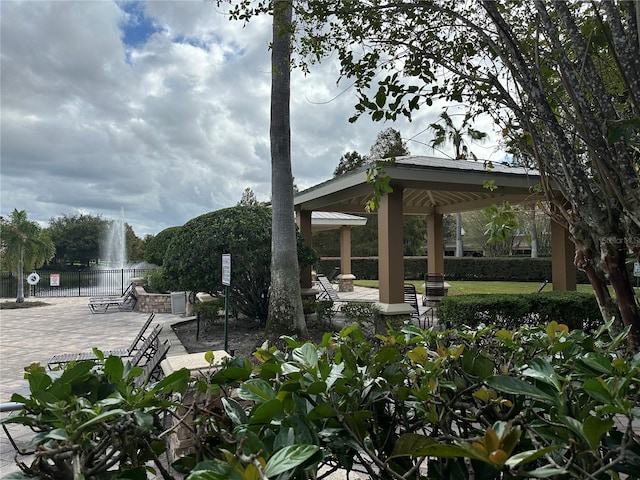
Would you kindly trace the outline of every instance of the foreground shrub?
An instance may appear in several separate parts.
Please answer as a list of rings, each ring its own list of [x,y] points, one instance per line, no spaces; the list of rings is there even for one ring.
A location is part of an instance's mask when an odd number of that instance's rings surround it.
[[[266,321],[268,310],[268,299],[271,277],[271,209],[260,206],[237,206],[205,214],[191,220],[178,230],[169,243],[163,261],[164,276],[172,282],[172,289],[199,292],[206,292],[216,296],[221,296],[224,289],[222,282],[222,254],[232,254],[230,297],[230,309],[262,322]],[[311,265],[315,260],[314,252],[304,243],[302,236],[298,234],[298,253],[300,267]]]
[[[640,353],[630,354],[625,350],[628,329],[612,338],[609,324],[590,334],[553,322],[543,327],[508,330],[482,327],[462,330],[424,331],[410,325],[374,338],[365,337],[359,323],[325,336],[318,346],[286,338],[287,352],[266,345],[256,351],[254,361],[233,357],[212,374],[191,384],[198,394],[187,410],[197,415],[193,430],[195,451],[172,466],[192,480],[322,479],[339,468],[384,480],[554,478],[604,479],[637,478],[640,470],[640,437],[632,424],[640,419]],[[101,362],[79,362],[51,372],[36,364],[26,369],[32,396],[13,395],[12,400],[25,403],[25,412],[6,421],[31,426],[38,431],[33,440],[39,451],[31,467],[24,466],[25,475],[51,479],[144,479],[151,460],[165,479],[177,478],[159,462],[168,431],[163,430],[159,419],[175,406],[166,395],[184,391],[189,377],[185,369],[175,373],[148,389],[133,387],[137,372],[115,356]]]
[[[498,330],[481,327],[463,331],[422,331],[410,325],[371,340],[365,337],[357,323],[334,335],[326,334],[321,344],[299,343],[289,337],[290,352],[261,348],[254,355],[260,363],[256,368],[247,360],[236,358],[200,386],[200,392],[210,392],[211,402],[201,408],[199,445],[207,446],[180,464],[191,469],[190,480],[232,480],[263,478],[293,479],[322,478],[339,468],[363,473],[374,479],[612,478],[636,478],[640,467],[640,439],[631,424],[640,418],[640,354],[628,356],[624,349],[626,333],[611,339],[608,325],[591,335],[553,322],[545,327]]]
[[[11,478],[33,478],[62,480],[93,479],[147,479],[147,470],[155,471],[146,462],[154,462],[163,479],[174,478],[162,465],[160,458],[166,447],[162,418],[175,406],[168,394],[185,391],[189,377],[188,370],[180,370],[147,388],[134,386],[136,378],[142,373],[142,367],[133,367],[118,357],[109,357],[103,361],[86,361],[68,364],[60,369],[48,370],[36,363],[26,368],[25,378],[29,381],[30,397],[14,394],[10,400],[24,404],[24,409],[18,415],[3,419],[2,423],[13,423],[28,426],[36,432],[31,445],[37,452],[31,465],[19,464],[24,475],[15,474]]]
[[[602,324],[602,318],[594,295],[589,293],[555,291],[526,294],[474,294],[450,296],[444,296],[438,308],[438,315],[440,322],[455,327],[460,327],[464,326],[473,327],[483,324],[512,329],[522,326],[535,326],[553,321],[567,325],[572,329],[583,329],[592,331]]]

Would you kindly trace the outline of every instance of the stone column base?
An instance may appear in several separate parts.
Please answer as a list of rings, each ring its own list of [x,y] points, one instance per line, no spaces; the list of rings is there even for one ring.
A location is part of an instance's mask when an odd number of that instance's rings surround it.
[[[339,289],[338,287],[339,292],[354,292],[354,281],[356,277],[352,274],[339,274],[337,277],[339,281]]]

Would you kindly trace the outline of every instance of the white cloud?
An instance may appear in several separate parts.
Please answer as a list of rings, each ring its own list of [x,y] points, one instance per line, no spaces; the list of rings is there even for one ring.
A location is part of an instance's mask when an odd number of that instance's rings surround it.
[[[85,212],[117,219],[122,209],[137,235],[154,234],[167,227],[182,224],[199,214],[237,204],[246,186],[252,188],[260,200],[270,199],[269,113],[270,77],[270,18],[255,19],[247,26],[227,20],[209,1],[151,1],[126,11],[113,1],[4,1],[0,2],[1,32],[1,214],[8,214],[15,208],[26,210],[30,218],[45,224],[53,216]],[[293,172],[297,186],[304,189],[329,178],[343,153],[353,149],[366,154],[378,131],[388,126],[363,118],[353,125],[346,120],[353,114],[354,93],[337,84],[337,67],[328,61],[305,76],[297,70],[292,76],[292,142]],[[419,113],[413,123],[399,122],[394,126],[409,138],[438,117],[439,109]],[[136,22],[143,39],[125,45],[121,26],[128,21]],[[431,154],[431,150],[411,142],[411,152]]]

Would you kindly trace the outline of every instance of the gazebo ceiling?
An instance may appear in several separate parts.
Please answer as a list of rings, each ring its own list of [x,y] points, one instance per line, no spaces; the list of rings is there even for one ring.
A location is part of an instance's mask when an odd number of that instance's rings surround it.
[[[353,227],[366,225],[367,221],[367,218],[352,215],[338,212],[313,211],[312,214],[311,223],[312,231],[315,232],[338,229],[344,226],[348,226]]]
[[[482,161],[451,160],[433,157],[409,156],[397,158],[394,164],[385,168],[386,175],[390,176],[392,189],[403,188],[403,208],[405,214],[452,213],[473,210],[508,201],[513,204],[536,200],[542,197],[534,193],[533,188],[540,180],[538,172],[522,168],[497,164],[491,169],[487,169]],[[298,193],[294,199],[295,207],[301,210],[346,212],[353,213],[364,213],[366,204],[373,196],[372,186],[367,183],[366,166],[351,173],[340,176]],[[482,186],[490,180],[496,188],[492,191]]]

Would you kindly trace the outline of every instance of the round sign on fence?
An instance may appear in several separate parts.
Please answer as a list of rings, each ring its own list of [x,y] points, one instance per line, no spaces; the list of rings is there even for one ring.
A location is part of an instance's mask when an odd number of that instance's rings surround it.
[[[40,278],[38,274],[36,272],[32,272],[27,278],[27,283],[32,286],[37,284],[38,283]]]

